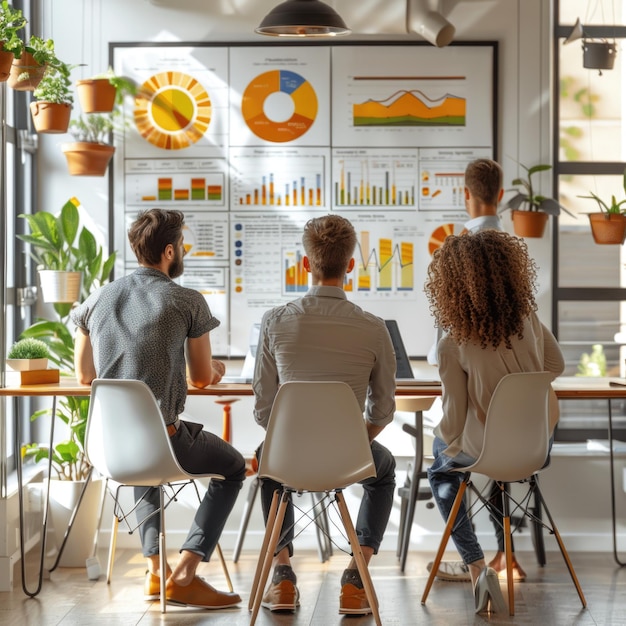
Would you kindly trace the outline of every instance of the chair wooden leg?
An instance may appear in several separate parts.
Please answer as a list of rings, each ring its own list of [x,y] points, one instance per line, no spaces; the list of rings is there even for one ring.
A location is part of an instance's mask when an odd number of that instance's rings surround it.
[[[364,557],[342,492],[337,490],[336,497],[338,507],[351,547],[370,607],[377,626],[382,626],[378,605],[378,601],[368,567]]]
[[[260,486],[260,479],[256,475],[250,485],[241,520],[236,543],[233,553],[232,559],[234,563],[238,562],[247,529],[251,515],[253,506]]]
[[[248,609],[251,610],[253,606],[256,592],[263,564],[264,555],[267,549],[269,542],[273,525],[273,521],[275,518],[277,513],[280,497],[280,491],[275,491],[271,503],[267,521],[266,528],[255,571],[249,599]]]
[[[116,547],[116,543],[119,524],[119,519],[114,512],[113,519],[109,548],[108,560],[107,567],[107,584],[111,583]]]
[[[271,526],[271,533],[265,554],[261,553],[260,558],[263,562],[262,568],[254,594],[254,602],[250,622],[250,626],[255,624],[261,604],[263,595],[274,556],[275,551],[282,531],[282,527],[289,499],[289,493],[284,491],[281,493],[280,502],[276,515]],[[268,524],[272,518],[268,517]]]
[[[462,503],[467,486],[470,480],[470,473],[465,473],[449,515],[435,559],[421,599],[421,604],[425,604],[436,575],[454,526],[460,507]]]
[[[507,512],[503,518],[503,527],[505,546],[505,555],[507,578],[507,586],[509,610],[509,615],[514,616],[514,586],[512,566],[513,564],[512,547],[510,518],[508,514],[508,505],[505,505],[507,509]],[[503,494],[503,498],[507,498],[506,494]]]
[[[583,608],[587,606],[586,600],[567,551],[552,517],[543,497],[538,485],[536,485],[536,493],[538,497],[539,506],[542,506],[546,514],[562,555],[578,594]]]
[[[233,592],[234,590],[229,572],[223,554],[220,544],[218,543],[216,547],[216,551],[220,560],[228,588],[230,592]]]
[[[165,506],[164,487],[159,485],[160,511],[160,523],[159,546],[160,568],[160,599],[161,611],[164,615],[166,612],[166,576],[164,574],[167,570],[166,540],[165,537]]]

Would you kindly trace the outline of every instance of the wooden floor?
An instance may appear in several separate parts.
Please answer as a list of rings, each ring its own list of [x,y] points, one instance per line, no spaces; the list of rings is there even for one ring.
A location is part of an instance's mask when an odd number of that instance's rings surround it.
[[[493,623],[497,624],[568,625],[626,625],[626,568],[620,570],[609,553],[578,553],[570,554],[587,600],[588,608],[583,610],[560,553],[549,553],[547,566],[539,568],[532,553],[519,553],[518,558],[528,573],[528,580],[515,586],[515,616],[474,616],[470,584],[435,582],[425,607],[420,602],[427,575],[426,566],[433,554],[410,553],[405,574],[400,573],[395,553],[386,551],[373,558],[371,570],[379,599],[382,622],[386,625],[447,625]],[[235,590],[243,597],[242,608],[225,611],[208,611],[171,607],[163,617],[158,602],[143,602],[143,585],[145,562],[140,553],[126,549],[118,551],[112,584],[107,586],[104,573],[98,581],[88,581],[85,569],[57,569],[44,581],[41,593],[33,599],[24,595],[21,588],[21,570],[16,566],[15,589],[10,593],[0,593],[0,624],[10,626],[136,625],[171,624],[181,625],[202,624],[240,626],[250,623],[247,604],[256,558],[252,552],[243,553],[238,564],[228,563]],[[293,561],[301,594],[301,606],[295,614],[273,614],[262,608],[257,625],[364,626],[374,624],[373,617],[340,617],[337,611],[340,575],[349,559],[344,553],[336,553],[327,564],[321,564],[315,552],[297,554]],[[219,563],[201,564],[199,573],[218,588],[225,588]],[[26,568],[29,588],[36,588],[36,558],[29,557]],[[107,554],[103,551],[98,554],[104,572]]]

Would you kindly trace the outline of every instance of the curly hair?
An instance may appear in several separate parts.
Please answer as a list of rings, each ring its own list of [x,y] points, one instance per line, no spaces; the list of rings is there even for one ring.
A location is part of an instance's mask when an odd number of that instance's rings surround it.
[[[476,233],[447,237],[443,244],[434,254],[428,269],[425,291],[438,326],[449,334],[460,345],[475,341],[484,349],[489,345],[495,349],[502,344],[511,349],[511,337],[523,338],[524,322],[537,307],[535,299],[537,268],[523,240],[500,231],[484,230]]]

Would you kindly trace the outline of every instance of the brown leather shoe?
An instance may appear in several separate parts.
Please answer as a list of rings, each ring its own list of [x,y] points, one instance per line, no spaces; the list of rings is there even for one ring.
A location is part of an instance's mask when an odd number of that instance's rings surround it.
[[[262,600],[261,606],[272,611],[294,611],[300,605],[299,598],[299,592],[297,586],[289,580],[283,580],[278,583],[270,585]]]
[[[199,577],[195,576],[191,583],[185,587],[177,584],[169,578],[166,585],[166,601],[171,604],[182,606],[186,606],[207,609],[217,609],[230,608],[235,606],[241,602],[241,598],[238,594],[231,592],[224,592],[218,591]]]
[[[341,590],[339,612],[340,614],[357,615],[366,615],[372,613],[372,610],[367,599],[365,589],[360,589],[349,583],[343,585]]]
[[[146,571],[146,575],[144,585],[144,600],[149,601],[160,600],[160,578],[149,571]]]

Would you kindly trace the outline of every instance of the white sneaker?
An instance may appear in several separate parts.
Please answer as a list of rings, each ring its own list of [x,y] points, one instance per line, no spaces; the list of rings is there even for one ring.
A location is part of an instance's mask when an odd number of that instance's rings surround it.
[[[441,561],[436,576],[439,580],[451,582],[470,582],[471,578],[468,567],[463,561]],[[432,561],[427,564],[427,570],[431,572],[433,565]]]

